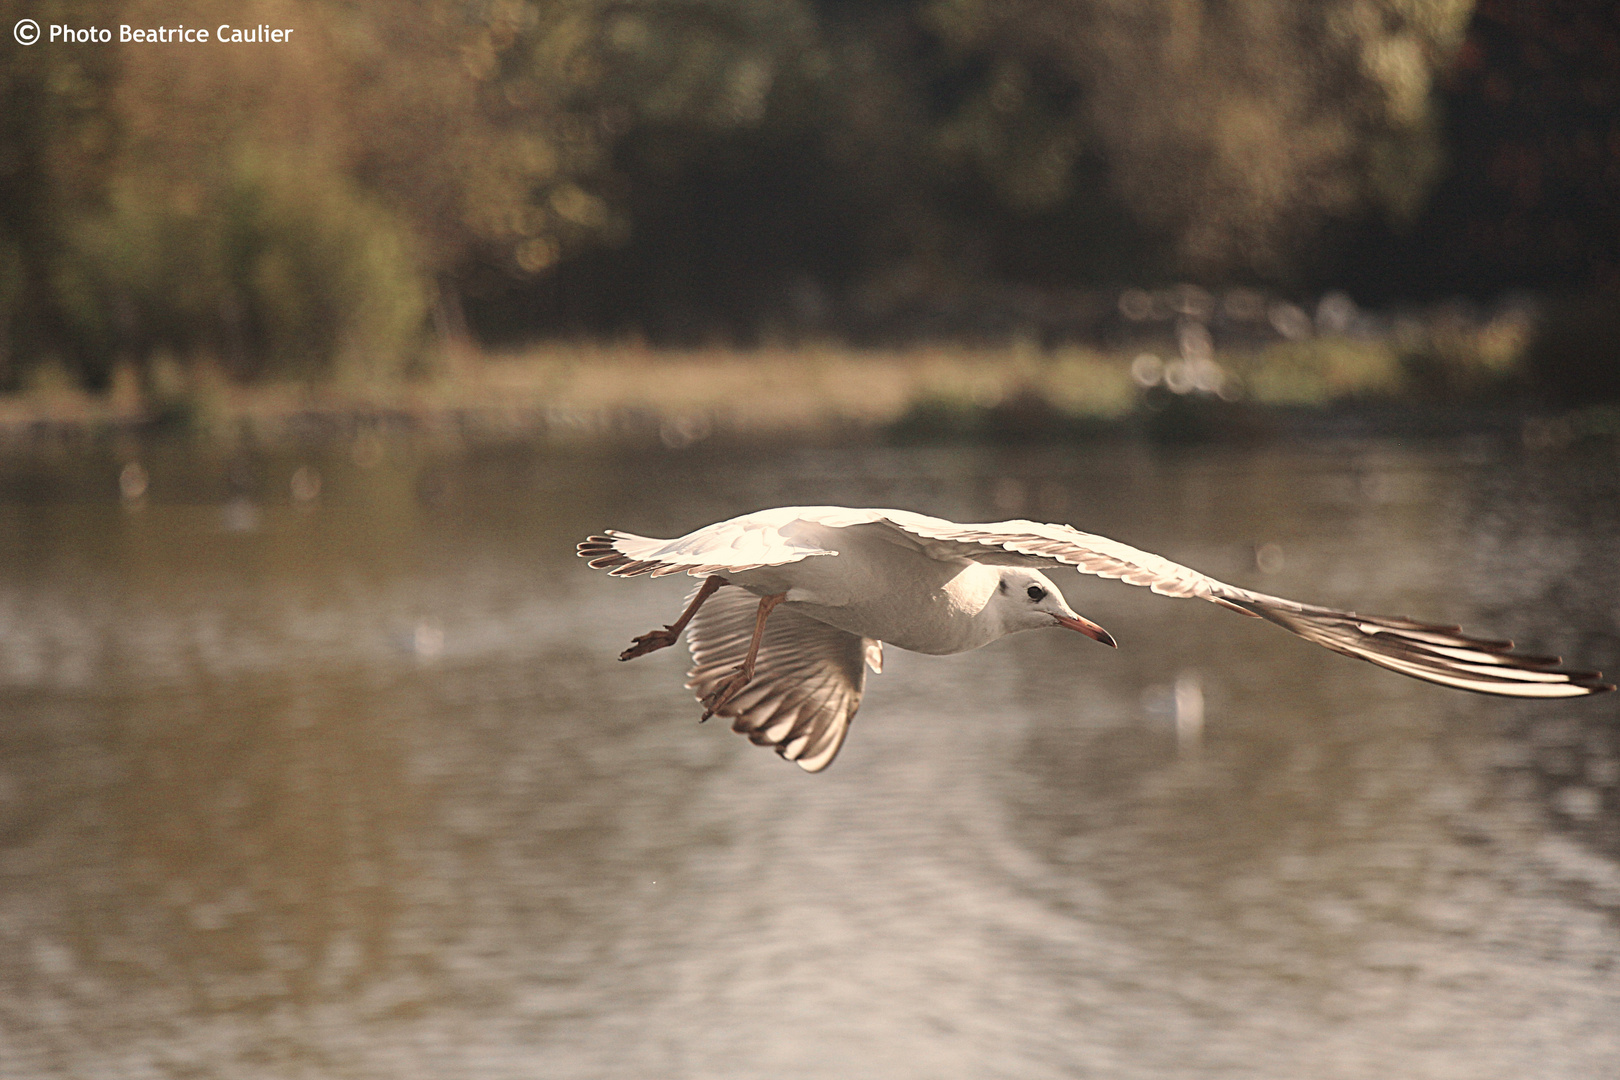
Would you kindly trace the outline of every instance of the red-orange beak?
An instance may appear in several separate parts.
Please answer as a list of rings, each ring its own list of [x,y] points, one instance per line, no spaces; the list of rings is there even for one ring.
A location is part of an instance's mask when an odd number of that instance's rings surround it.
[[[1107,646],[1117,648],[1117,644],[1110,634],[1102,627],[1080,616],[1070,617],[1059,615],[1054,615],[1056,622],[1061,626],[1081,633]]]

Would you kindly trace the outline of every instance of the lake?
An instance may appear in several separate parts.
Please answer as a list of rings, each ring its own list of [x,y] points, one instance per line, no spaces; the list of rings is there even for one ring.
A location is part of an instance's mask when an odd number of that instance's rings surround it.
[[[1200,449],[1121,443],[1038,449],[723,446],[606,450],[363,438],[260,451],[180,441],[51,443],[0,457],[0,1074],[7,1077],[748,1078],[1614,1077],[1620,1045],[1620,695],[1541,703],[1485,698],[1407,680],[1218,608],[1054,571],[1073,606],[1113,632],[1118,652],[1069,633],[1027,632],[963,657],[929,658],[890,649],[836,764],[812,777],[711,722],[683,688],[684,647],[617,664],[630,637],[674,619],[688,582],[608,579],[573,557],[574,542],[606,526],[663,537],[761,506],[803,503],[898,506],[968,521],[1024,516],[1066,522],[1165,554],[1233,583],[1307,601],[1450,622],[1620,674],[1620,460],[1612,446],[1528,450],[1505,441],[1335,442]]]

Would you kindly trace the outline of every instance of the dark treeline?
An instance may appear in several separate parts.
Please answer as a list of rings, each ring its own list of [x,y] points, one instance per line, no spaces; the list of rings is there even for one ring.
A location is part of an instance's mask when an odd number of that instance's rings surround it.
[[[263,24],[296,29],[288,45],[8,44],[0,62],[0,388],[16,389],[47,369],[96,387],[118,366],[205,360],[240,380],[270,375],[388,376],[408,370],[434,335],[508,341],[553,334],[641,334],[657,341],[881,334],[907,311],[963,309],[1012,288],[1082,306],[1125,285],[1250,285],[1300,294],[1335,286],[1379,304],[1518,289],[1592,292],[1620,283],[1620,9],[1600,0],[1138,0],[491,0],[487,2],[0,0],[5,19],[83,27]]]

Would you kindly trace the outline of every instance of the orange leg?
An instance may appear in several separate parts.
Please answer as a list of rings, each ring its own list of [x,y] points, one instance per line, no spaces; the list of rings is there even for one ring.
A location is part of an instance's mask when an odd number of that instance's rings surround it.
[[[680,634],[704,602],[719,588],[727,582],[721,576],[709,576],[675,623],[634,638],[631,646],[621,653],[619,660],[626,661],[675,644]]]
[[[702,701],[706,710],[700,721],[705,721],[734,697],[751,681],[767,618],[772,610],[785,599],[786,593],[764,596],[759,603],[753,635],[743,664],[725,680],[717,685]]]

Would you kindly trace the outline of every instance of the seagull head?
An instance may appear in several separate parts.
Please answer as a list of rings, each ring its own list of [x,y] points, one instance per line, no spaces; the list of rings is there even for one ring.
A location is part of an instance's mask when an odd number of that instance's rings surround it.
[[[1041,572],[1021,567],[1002,567],[996,594],[990,602],[995,605],[1007,632],[1060,626],[1083,634],[1111,647],[1117,647],[1115,641],[1105,629],[1080,615],[1071,608],[1053,582]]]

